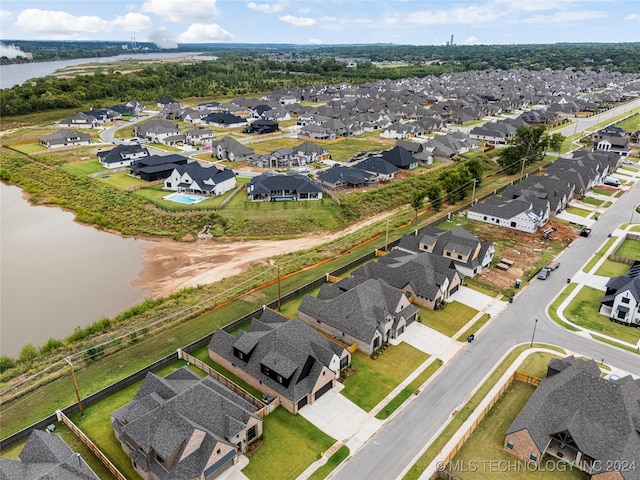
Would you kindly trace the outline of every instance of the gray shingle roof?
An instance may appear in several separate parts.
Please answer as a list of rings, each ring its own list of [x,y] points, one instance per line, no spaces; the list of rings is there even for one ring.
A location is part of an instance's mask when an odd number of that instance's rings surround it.
[[[210,349],[241,368],[249,374],[294,403],[311,392],[318,381],[324,366],[328,366],[334,355],[340,358],[345,352],[344,348],[325,337],[297,319],[288,320],[276,312],[266,309],[263,314],[261,320],[253,319],[247,332],[240,332],[236,338],[222,330],[215,331],[209,344]],[[292,378],[288,386],[279,383],[262,372],[261,363],[286,378]],[[253,351],[250,357],[244,361],[235,356],[233,352],[233,348],[245,348],[251,344]],[[305,371],[305,367],[310,365],[309,371]]]
[[[81,457],[72,451],[60,436],[45,431],[33,430],[19,455],[19,460],[0,459],[0,479],[5,480],[98,480],[98,476],[92,471]]]
[[[600,461],[603,469],[618,462],[631,463],[640,459],[640,380],[635,380],[630,376],[614,381],[609,381],[600,377],[600,371],[594,361],[585,361],[571,357],[565,360],[569,365],[554,375],[543,380],[520,412],[507,431],[507,435],[521,430],[526,429],[540,450],[544,451],[551,435],[566,431],[570,434],[580,451],[592,458]],[[624,480],[640,480],[640,470],[622,472]]]

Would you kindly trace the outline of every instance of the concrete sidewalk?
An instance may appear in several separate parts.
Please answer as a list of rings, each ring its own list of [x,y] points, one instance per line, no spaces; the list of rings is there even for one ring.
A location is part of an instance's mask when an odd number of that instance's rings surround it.
[[[616,229],[611,235],[617,238],[597,262],[593,266],[588,273],[581,270],[575,274],[571,282],[577,284],[577,286],[558,307],[557,312],[558,316],[563,322],[572,327],[577,329],[582,333],[593,337],[597,337],[636,349],[640,350],[640,340],[634,344],[587,329],[572,322],[564,316],[564,311],[570,304],[584,286],[589,286],[606,292],[606,283],[609,277],[603,277],[594,274],[608,258],[609,255],[615,252],[624,240],[632,225],[628,225],[625,229]]]

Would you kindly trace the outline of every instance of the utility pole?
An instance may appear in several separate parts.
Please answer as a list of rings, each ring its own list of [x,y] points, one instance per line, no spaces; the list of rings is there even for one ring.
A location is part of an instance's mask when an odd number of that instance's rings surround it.
[[[69,357],[65,357],[65,361],[69,364],[71,372],[72,380],[74,387],[77,400],[79,408],[80,415],[83,416],[83,408],[80,396],[74,370],[73,364],[70,359]]]
[[[389,219],[387,216],[386,223],[386,228],[385,247],[385,252],[388,252],[388,245],[389,227]]]
[[[475,192],[477,179],[475,177],[473,180],[473,186],[472,195],[471,206],[473,206],[475,197]]]
[[[535,334],[537,324],[538,320],[537,317],[535,320],[533,332],[530,346],[532,347],[533,345]]]
[[[278,311],[282,310],[281,309],[281,293],[280,274],[280,267],[281,266],[277,265],[277,275],[278,295]]]

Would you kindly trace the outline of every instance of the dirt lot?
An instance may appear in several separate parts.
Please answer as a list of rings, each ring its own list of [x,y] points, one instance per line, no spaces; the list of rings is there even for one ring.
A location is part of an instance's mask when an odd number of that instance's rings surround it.
[[[556,250],[578,237],[578,230],[552,218],[544,228],[558,228],[551,235],[549,240],[545,239],[542,232],[531,234],[511,229],[503,228],[480,222],[472,222],[465,219],[460,219],[463,227],[484,240],[493,242],[496,249],[494,264],[487,273],[480,274],[477,278],[500,289],[510,288],[514,286],[516,279],[523,279],[527,274],[531,273],[544,253]],[[503,258],[509,259],[515,263],[506,271],[496,268],[495,263]]]

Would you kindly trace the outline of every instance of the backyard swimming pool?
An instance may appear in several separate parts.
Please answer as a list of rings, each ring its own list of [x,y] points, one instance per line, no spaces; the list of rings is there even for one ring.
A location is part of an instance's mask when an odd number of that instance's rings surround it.
[[[180,193],[173,193],[163,197],[163,199],[178,203],[189,205],[195,204],[201,201],[206,199],[206,197],[196,195],[192,195]]]

